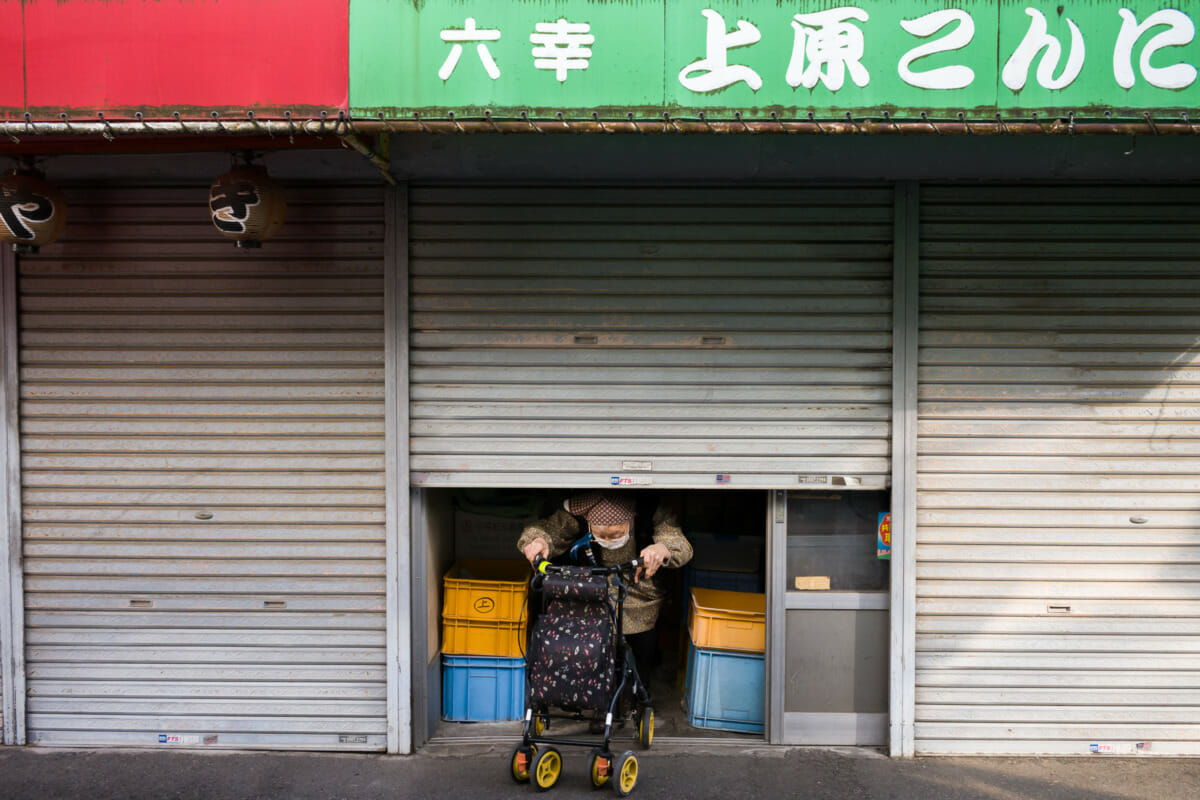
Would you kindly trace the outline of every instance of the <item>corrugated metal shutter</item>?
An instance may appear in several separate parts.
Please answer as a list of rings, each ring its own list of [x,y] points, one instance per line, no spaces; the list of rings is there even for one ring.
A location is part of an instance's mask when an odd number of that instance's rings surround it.
[[[424,486],[605,486],[619,476],[636,485],[712,487],[722,473],[734,487],[797,487],[800,480],[835,484],[839,476],[883,487],[888,471],[891,371],[892,190],[885,188],[543,188],[428,187],[411,189],[411,378],[412,482]]]
[[[382,197],[378,189],[291,187],[285,230],[259,251],[239,252],[210,226],[201,189],[76,189],[67,193],[71,216],[66,240],[20,262],[21,405],[29,741],[40,745],[166,744],[376,750],[386,747]]]
[[[1088,753],[1094,744],[1100,752],[1200,754],[1200,224],[1200,192],[1193,188],[1085,187],[923,188],[917,574],[916,752],[921,753]]]

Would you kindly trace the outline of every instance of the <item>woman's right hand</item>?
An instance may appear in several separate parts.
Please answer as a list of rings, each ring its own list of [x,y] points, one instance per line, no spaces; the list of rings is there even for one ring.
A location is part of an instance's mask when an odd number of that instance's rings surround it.
[[[548,559],[550,554],[550,547],[548,543],[545,539],[538,537],[525,546],[523,553],[532,566],[534,565],[539,557],[543,559]]]

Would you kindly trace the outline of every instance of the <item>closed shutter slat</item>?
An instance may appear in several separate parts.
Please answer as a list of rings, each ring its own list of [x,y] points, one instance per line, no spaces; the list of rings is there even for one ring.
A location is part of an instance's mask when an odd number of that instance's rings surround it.
[[[887,485],[891,399],[892,191],[885,187],[740,190],[725,188],[411,187],[411,482],[427,486],[608,486],[629,461],[651,463],[638,477],[655,486],[709,488],[722,473],[738,488],[788,488],[812,473],[860,476],[866,488]]]
[[[170,188],[67,188],[73,221],[60,243],[20,262],[22,482],[29,742],[42,745],[123,745],[192,744],[204,746],[381,750],[386,747],[382,198],[377,189],[288,186],[288,220],[279,236],[254,252],[238,252],[195,212],[195,191]]]
[[[1200,659],[1200,360],[1195,349],[1200,306],[1199,191],[1183,187],[1000,187],[922,186],[916,574],[916,753],[921,754],[1086,754],[1096,744],[1134,755],[1140,742],[1156,755],[1200,754]]]

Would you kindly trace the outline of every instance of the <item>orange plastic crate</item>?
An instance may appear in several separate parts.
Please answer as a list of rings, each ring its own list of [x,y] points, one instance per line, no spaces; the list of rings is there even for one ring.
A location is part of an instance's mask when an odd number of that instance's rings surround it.
[[[489,622],[443,617],[442,653],[448,655],[468,655],[518,658],[524,657],[527,621],[517,621]]]
[[[691,591],[688,626],[693,644],[699,648],[760,653],[765,651],[766,625],[765,594],[728,591],[693,587]]]
[[[443,578],[443,618],[489,622],[516,621],[525,619],[529,580],[531,571],[527,562],[515,561],[462,560],[455,563]]]

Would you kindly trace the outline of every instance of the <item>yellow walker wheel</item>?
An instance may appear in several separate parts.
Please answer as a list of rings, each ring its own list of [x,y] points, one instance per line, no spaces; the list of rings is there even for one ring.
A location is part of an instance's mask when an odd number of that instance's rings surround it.
[[[647,706],[642,709],[638,718],[638,739],[645,750],[650,748],[653,740],[654,730],[654,711],[652,707]]]
[[[631,751],[624,751],[616,760],[613,771],[613,786],[618,795],[624,797],[630,794],[636,786],[639,775],[638,761],[635,754]]]
[[[531,778],[534,785],[539,791],[547,791],[557,783],[562,771],[562,761],[561,756],[555,748],[550,747],[540,752],[534,757],[531,768]]]

